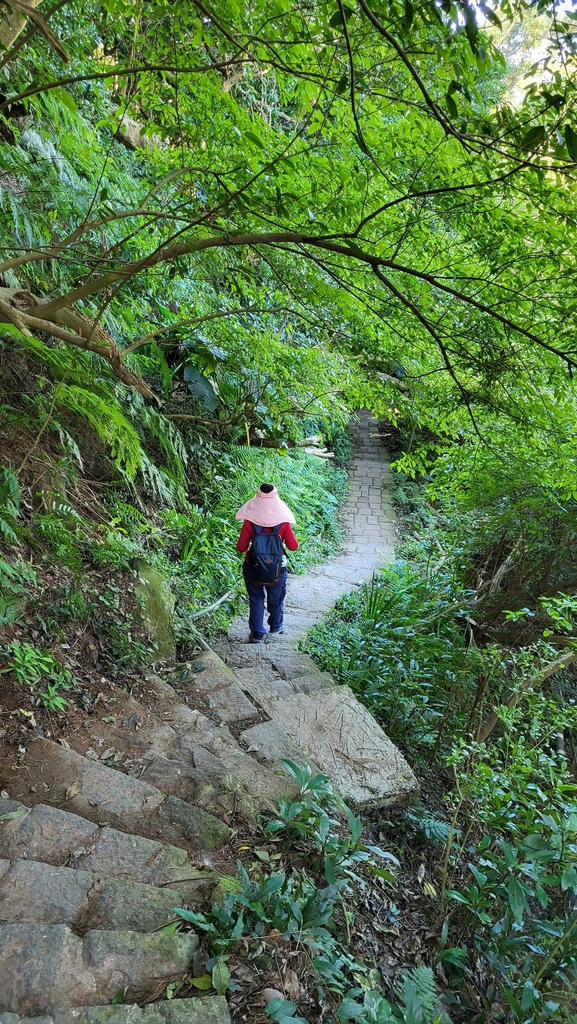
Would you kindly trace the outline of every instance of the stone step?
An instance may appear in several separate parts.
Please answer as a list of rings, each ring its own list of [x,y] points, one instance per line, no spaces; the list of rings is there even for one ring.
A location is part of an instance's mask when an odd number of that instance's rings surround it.
[[[140,1001],[156,995],[170,982],[184,977],[189,969],[192,957],[198,947],[198,940],[194,934],[143,933],[134,931],[88,931],[83,938],[78,937],[65,925],[25,924],[0,925],[0,1011],[33,1015],[47,1014],[55,1007],[97,1005],[109,1002],[123,989],[134,1000]]]
[[[301,694],[268,703],[267,709],[273,722],[297,744],[307,760],[328,776],[345,801],[359,808],[391,806],[405,802],[418,791],[418,783],[414,774],[403,756],[385,734],[375,720],[346,686],[335,686],[330,689],[323,689],[311,695]],[[261,733],[259,755],[269,764],[279,763],[278,740],[274,733],[268,746]],[[256,734],[250,729],[242,734],[243,741],[250,744]]]
[[[336,685],[332,676],[328,673],[315,669],[314,671],[297,677],[292,683],[294,692],[299,693],[309,694],[335,687]]]
[[[284,679],[293,683],[299,678],[319,672],[317,665],[311,657],[306,654],[295,651],[290,645],[286,648],[283,644],[283,648],[274,648],[265,655],[274,670]]]
[[[16,774],[9,795],[28,804],[48,801],[61,805],[91,821],[187,848],[213,849],[223,845],[231,833],[226,825],[213,815],[178,798],[164,794],[154,786],[88,759],[45,738],[31,742],[24,758],[24,767]]]
[[[0,798],[0,857],[10,860],[21,859],[43,862],[57,867],[65,866],[90,872],[101,878],[126,879],[158,887],[178,887],[185,882],[188,889],[197,886],[200,892],[204,892],[214,880],[212,873],[200,869],[191,863],[189,856],[182,848],[101,826],[70,812],[38,803],[30,808],[21,803]]]
[[[260,708],[265,707],[267,700],[271,699],[275,700],[283,697],[292,696],[295,692],[289,682],[276,674],[270,665],[265,662],[249,667],[237,668],[235,673],[241,685]]]
[[[231,745],[225,738],[214,737],[211,741],[200,744],[193,734],[185,733],[181,738],[181,751],[184,758],[191,761],[198,770],[207,777],[219,780],[226,772],[241,785],[242,789],[254,795],[260,806],[269,809],[278,799],[290,799],[296,795],[297,789],[293,782],[288,778],[280,763],[274,764],[272,770],[259,762],[237,744]]]
[[[200,901],[202,890],[195,882],[178,884],[171,888],[160,888],[138,882],[99,876],[93,873],[66,867],[58,867],[38,861],[22,860],[0,860],[0,924],[30,923],[67,925],[77,933],[95,929],[112,929],[149,932],[163,927],[175,918],[172,908],[176,906],[192,906]]]
[[[143,704],[114,687],[112,701],[118,703],[119,715],[106,714],[100,722],[93,717],[85,723],[85,732],[79,731],[69,737],[69,745],[78,753],[97,761],[100,754],[100,763],[135,776],[156,787],[168,796],[177,797],[227,821],[236,814],[254,822],[258,818],[257,801],[240,783],[225,772],[218,778],[209,778],[181,760],[179,735],[186,726],[197,729],[201,738],[212,735],[216,729],[224,728],[218,715],[214,714],[212,720],[198,710],[182,703],[182,699],[174,688],[157,675],[146,678],[147,698],[157,705],[154,714]],[[227,710],[221,718],[230,722],[254,719],[258,710],[235,683],[232,694],[224,693],[230,689],[230,674],[225,679],[226,687],[219,691]],[[110,711],[108,696],[103,710]],[[237,743],[227,730],[231,745]],[[213,699],[208,693],[207,702]]]
[[[253,754],[259,761],[273,769],[284,759],[295,761],[301,767],[308,759],[296,742],[272,720],[257,724],[244,731],[240,737],[248,752]],[[314,771],[319,769],[308,760]]]
[[[180,688],[186,697],[190,694],[202,699],[218,721],[229,724],[253,718],[258,711],[243,692],[234,674],[216,653],[209,651],[203,652],[196,661],[183,664],[169,678],[169,682],[178,680]]]
[[[147,765],[140,777],[143,781],[151,784],[163,792],[191,803],[227,821],[234,820],[237,816],[254,825],[259,822],[259,799],[251,794],[233,775],[216,772],[213,776],[194,767],[190,762],[177,757],[169,758],[155,756]]]
[[[13,1013],[0,1014],[0,1024],[230,1024],[230,1016],[226,999],[218,996],[206,996],[201,998],[181,999],[150,1004],[140,1007],[135,1004],[113,1005],[57,1009],[41,1017],[22,1017]]]
[[[198,710],[182,704],[178,693],[171,685],[155,676],[151,682],[151,688],[158,703],[156,710],[167,722],[182,722],[173,746],[166,758],[155,757],[142,775],[143,780],[149,778],[158,788],[176,795],[183,795],[188,785],[200,787],[189,801],[219,814],[219,807],[224,808],[227,818],[238,813],[250,821],[255,819],[256,807],[270,807],[270,802],[290,795],[295,790],[282,771],[270,771],[257,763],[239,745],[226,724],[210,720]],[[205,805],[204,798],[213,788],[216,794],[213,800]],[[252,703],[252,717],[259,713],[257,707]],[[218,659],[218,671],[223,663]]]

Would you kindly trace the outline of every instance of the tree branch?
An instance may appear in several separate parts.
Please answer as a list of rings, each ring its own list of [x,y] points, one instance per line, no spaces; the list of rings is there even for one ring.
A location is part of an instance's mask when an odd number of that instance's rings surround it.
[[[515,707],[525,692],[531,688],[541,685],[547,678],[571,664],[577,660],[577,649],[573,648],[570,652],[551,663],[540,672],[526,680],[522,683],[518,691],[509,698],[506,704],[507,708],[511,709]],[[493,713],[478,727],[477,742],[485,742],[491,734],[499,722],[499,714]]]
[[[4,55],[0,61],[0,70],[13,59],[20,50],[25,45],[31,40],[38,30],[38,26],[33,23],[23,36],[22,34],[14,44]],[[67,4],[70,0],[58,0],[44,15],[45,20],[47,20],[62,7]]]
[[[191,74],[204,73],[215,70],[220,70],[246,63],[247,59],[234,59],[225,61],[221,61],[208,65],[188,67],[180,67],[162,64],[156,65],[146,65],[126,68],[118,67],[106,72],[97,72],[87,75],[72,76],[37,86],[32,86],[20,93],[8,98],[0,104],[0,111],[31,96],[68,85],[86,81],[104,80],[109,78],[151,72],[168,72],[182,74]]]
[[[15,326],[27,336],[31,334],[30,329],[40,331],[64,341],[69,344],[87,351],[92,352],[105,359],[111,366],[118,378],[131,387],[136,389],[144,398],[155,398],[154,394],[142,378],[135,374],[123,363],[122,352],[110,338],[107,346],[73,333],[53,323],[23,311],[16,309],[7,302],[0,300],[0,312],[7,321]]]
[[[32,6],[22,0],[1,0],[2,3],[18,13],[23,15],[34,23],[37,28],[45,37],[51,46],[66,64],[70,59],[67,52],[48,24],[46,18]]]

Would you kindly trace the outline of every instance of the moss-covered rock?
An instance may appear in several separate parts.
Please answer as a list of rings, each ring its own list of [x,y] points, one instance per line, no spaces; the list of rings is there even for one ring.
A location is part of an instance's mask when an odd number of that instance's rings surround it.
[[[168,662],[175,662],[176,651],[173,620],[176,600],[166,580],[158,570],[143,561],[137,563],[138,582],[134,592],[139,603],[142,623],[157,649],[159,659]]]

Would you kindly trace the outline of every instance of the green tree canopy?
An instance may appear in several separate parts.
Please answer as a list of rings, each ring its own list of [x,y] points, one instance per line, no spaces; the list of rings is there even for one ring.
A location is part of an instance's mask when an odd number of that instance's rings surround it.
[[[33,25],[3,56],[5,132],[11,132],[15,113],[33,115],[22,154],[5,144],[4,281],[0,314],[20,332],[44,332],[106,359],[120,378],[152,401],[159,388],[147,378],[147,355],[207,317],[215,331],[248,340],[256,318],[268,341],[297,337],[310,373],[311,346],[319,343],[332,375],[348,375],[349,401],[364,400],[390,415],[413,415],[435,433],[458,439],[470,432],[483,444],[499,443],[494,431],[515,431],[521,445],[535,446],[552,464],[569,435],[574,416],[575,170],[577,159],[574,81],[577,17],[544,0],[493,5],[443,2],[269,2],[172,5],[108,0],[102,3],[57,5],[49,21],[60,50],[42,25]],[[505,61],[498,46],[520,19],[540,13],[550,30],[543,59],[528,75],[523,103],[509,103]],[[50,122],[69,132],[69,167],[64,174],[45,131]],[[25,172],[34,221],[19,219],[23,198],[10,185]],[[131,337],[114,320],[129,304],[133,311]],[[572,493],[577,487],[571,462],[559,482]],[[193,280],[197,301],[178,294],[179,283]],[[172,308],[156,304],[152,318],[149,297],[175,296]],[[135,147],[136,159],[120,152],[119,137]],[[213,302],[215,288],[229,296],[228,304]]]

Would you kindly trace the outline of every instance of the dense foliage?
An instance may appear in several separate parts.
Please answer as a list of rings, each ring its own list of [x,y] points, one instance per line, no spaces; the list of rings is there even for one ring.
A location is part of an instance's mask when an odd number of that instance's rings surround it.
[[[302,546],[290,567],[297,572],[338,542],[335,507],[344,490],[344,473],[298,444],[312,435],[346,461],[345,423],[362,405],[402,426],[397,500],[408,530],[399,559],[366,590],[347,599],[309,641],[310,651],[356,693],[427,774],[452,772],[443,797],[407,814],[399,844],[424,842],[433,876],[428,962],[405,975],[392,1006],[345,949],[332,920],[343,893],[366,891],[346,858],[365,852],[354,816],[337,825],[330,792],[279,809],[278,832],[294,842],[300,826],[314,852],[303,873],[242,878],[242,890],[203,919],[220,957],[235,930],[247,940],[273,924],[293,941],[305,927],[321,950],[312,977],[328,987],[332,1017],[370,1023],[458,1020],[536,1022],[567,1014],[576,952],[573,748],[576,599],[575,305],[576,13],[556,0],[421,0],[191,2],[70,0],[10,36],[8,19],[0,21],[0,456],[0,619],[3,667],[49,714],[63,714],[76,684],[74,663],[54,654],[57,641],[89,636],[95,650],[92,671],[123,679],[154,654],[141,634],[132,594],[133,566],[143,556],[168,579],[177,599],[176,624],[181,653],[197,635],[197,614],[226,594],[211,628],[223,624],[238,580],[233,511],[265,476],[279,481],[300,522]],[[297,1006],[272,1003],[270,1018],[297,1022]]]
[[[571,666],[577,659],[574,598],[564,593],[538,601],[535,607],[500,613],[518,599],[521,584],[536,599],[539,589],[532,568],[550,552],[549,540],[529,522],[523,540],[527,574],[522,580],[516,557],[486,573],[494,554],[491,539],[506,521],[502,506],[489,500],[470,511],[466,502],[456,500],[454,486],[410,482],[400,474],[395,495],[405,537],[395,562],[381,571],[364,589],[342,599],[330,619],[310,633],[306,648],[343,683],[347,683],[421,771],[424,803],[404,813],[401,830],[390,831],[402,852],[405,871],[422,859],[424,895],[432,905],[431,944],[427,952],[444,987],[443,1002],[457,1020],[574,1021],[577,867],[575,778],[577,721],[577,690]],[[419,914],[427,920],[427,908],[419,905]]]

